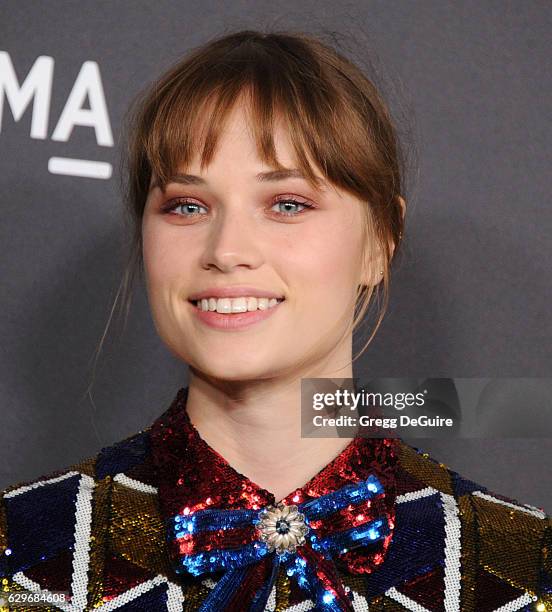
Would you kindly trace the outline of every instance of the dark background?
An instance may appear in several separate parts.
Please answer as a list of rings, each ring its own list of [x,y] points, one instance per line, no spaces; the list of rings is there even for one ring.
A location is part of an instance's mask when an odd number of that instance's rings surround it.
[[[552,363],[551,291],[552,211],[549,197],[552,131],[550,119],[552,4],[542,1],[447,1],[269,2],[157,1],[78,2],[11,0],[0,5],[0,77],[3,105],[0,115],[1,289],[1,435],[0,487],[35,477],[71,464],[144,427],[168,407],[178,388],[187,384],[187,369],[167,351],[153,328],[143,287],[136,294],[128,326],[122,335],[112,326],[102,352],[91,394],[87,394],[93,355],[101,338],[122,273],[121,237],[122,221],[118,169],[121,121],[131,98],[186,51],[216,35],[239,28],[301,29],[312,33],[335,30],[356,61],[373,63],[411,157],[405,251],[394,273],[389,313],[371,346],[355,366],[355,375],[377,377],[549,377]],[[552,441],[548,439],[417,441],[418,445],[451,468],[497,492],[552,511],[552,485],[549,478]],[[64,141],[51,138],[84,62],[94,62],[100,75],[114,146],[100,143],[93,127],[78,124]],[[41,104],[48,122],[44,137],[32,137],[33,99],[15,121],[7,91],[15,85],[7,67],[12,65],[20,87],[40,56],[52,57],[54,75]],[[107,180],[52,174],[47,163],[53,155],[112,163],[113,176]]]

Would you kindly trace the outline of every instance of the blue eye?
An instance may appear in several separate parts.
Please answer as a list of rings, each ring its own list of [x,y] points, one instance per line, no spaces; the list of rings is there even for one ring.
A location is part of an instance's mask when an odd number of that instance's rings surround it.
[[[195,207],[197,209],[206,207],[195,202],[189,201],[185,199],[177,199],[170,202],[162,208],[164,212],[169,212],[174,210],[180,207],[184,210],[187,208],[191,208]],[[180,216],[195,216],[199,213],[193,211],[192,214],[184,214]]]
[[[295,199],[287,198],[277,202],[272,206],[278,206],[283,205],[295,207],[303,207],[303,209],[310,208],[314,207],[305,202],[301,202]],[[294,212],[287,212],[275,211],[279,214],[285,216],[298,216],[301,212],[300,210],[298,214]]]

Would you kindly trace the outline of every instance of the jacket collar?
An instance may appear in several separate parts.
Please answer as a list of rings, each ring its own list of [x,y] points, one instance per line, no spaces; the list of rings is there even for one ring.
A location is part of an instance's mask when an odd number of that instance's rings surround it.
[[[186,408],[188,391],[188,387],[179,390],[169,409],[154,422],[151,429],[151,450],[161,514],[168,528],[171,520],[175,515],[193,513],[203,509],[254,510],[275,504],[276,500],[271,492],[261,487],[233,468],[224,457],[203,440],[190,420]],[[301,487],[289,493],[282,501],[286,505],[297,505],[336,491],[345,486],[365,481],[371,475],[375,475],[383,487],[383,492],[360,509],[350,506],[335,513],[331,521],[341,531],[357,526],[378,516],[385,516],[389,526],[389,534],[380,540],[341,554],[334,560],[340,569],[355,574],[368,574],[383,562],[393,536],[396,492],[395,473],[398,461],[397,439],[373,439],[357,436],[337,456]],[[181,560],[173,547],[171,551],[171,561],[175,567]]]

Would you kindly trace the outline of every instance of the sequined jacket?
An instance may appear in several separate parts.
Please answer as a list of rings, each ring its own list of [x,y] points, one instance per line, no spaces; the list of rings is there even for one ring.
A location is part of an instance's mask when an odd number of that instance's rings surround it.
[[[357,495],[367,476],[376,478],[386,491],[354,507],[351,503],[327,516],[317,534],[359,534],[379,516],[388,530],[377,534],[372,542],[321,561],[309,575],[298,576],[273,563],[275,557],[265,556],[234,574],[233,587],[217,599],[217,589],[231,570],[220,570],[195,575],[188,571],[198,558],[210,563],[228,535],[223,529],[195,533],[196,525],[179,540],[174,537],[175,516],[187,521],[199,509],[236,510],[238,519],[275,502],[272,495],[235,470],[200,437],[185,412],[187,388],[182,388],[170,406],[151,426],[68,468],[4,489],[0,505],[0,570],[5,610],[186,611],[190,610],[237,611],[255,609],[285,612],[317,610],[473,612],[552,611],[552,519],[538,508],[505,497],[467,479],[403,441],[357,439],[306,484],[282,500],[290,504],[319,503],[323,495]],[[240,528],[236,522],[231,530],[235,547],[227,552],[237,558],[259,533],[253,525]],[[9,595],[31,592],[41,595],[43,603],[27,607],[5,607]],[[49,592],[69,592],[70,603],[47,603]],[[305,576],[325,588],[309,595]],[[306,567],[315,559],[312,551],[297,558]]]

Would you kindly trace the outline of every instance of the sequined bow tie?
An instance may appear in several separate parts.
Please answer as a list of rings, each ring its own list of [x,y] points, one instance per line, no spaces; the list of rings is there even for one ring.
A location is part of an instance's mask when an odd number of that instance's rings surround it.
[[[386,516],[372,516],[371,508],[374,498],[384,496],[384,489],[376,476],[370,475],[366,480],[346,485],[332,492],[297,505],[285,505],[281,503],[254,510],[209,508],[175,515],[168,522],[168,537],[178,560],[177,573],[201,576],[220,571],[224,572],[200,608],[201,612],[216,610],[222,612],[235,606],[236,596],[242,596],[241,601],[250,600],[249,612],[264,611],[281,564],[285,571],[315,602],[315,609],[331,612],[353,611],[352,603],[340,580],[334,559],[341,554],[380,540],[390,533],[391,527]],[[335,519],[343,509],[351,510],[347,514],[351,517],[347,524]],[[246,593],[252,596],[243,598]]]

